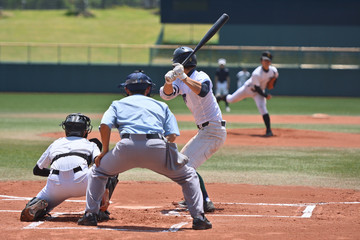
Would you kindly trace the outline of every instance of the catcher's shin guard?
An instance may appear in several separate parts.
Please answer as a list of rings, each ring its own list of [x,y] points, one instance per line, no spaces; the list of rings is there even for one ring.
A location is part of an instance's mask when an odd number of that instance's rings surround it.
[[[45,216],[47,212],[46,207],[47,209],[48,204],[46,200],[39,199],[35,197],[28,202],[23,210],[22,210],[20,218],[21,221],[35,221],[40,219],[44,216]]]

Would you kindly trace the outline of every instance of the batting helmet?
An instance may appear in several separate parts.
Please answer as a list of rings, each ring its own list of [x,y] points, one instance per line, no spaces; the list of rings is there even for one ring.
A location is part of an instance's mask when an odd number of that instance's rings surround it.
[[[181,64],[193,51],[193,49],[189,47],[185,46],[183,46],[176,49],[175,50],[173,54],[173,60],[172,58],[173,63],[179,63]],[[195,67],[197,64],[197,59],[195,53],[184,66],[185,67]]]
[[[126,77],[125,83],[120,84],[120,86],[121,86],[128,89],[130,92],[134,93],[138,92],[142,92],[146,90],[148,86],[150,86],[150,90],[149,95],[150,95],[152,88],[155,84],[152,81],[150,77],[145,74],[142,70],[138,70]]]
[[[71,136],[84,137],[86,138],[89,133],[91,132],[92,128],[91,122],[90,118],[80,113],[74,113],[69,115],[68,115],[65,120],[60,125],[65,131],[67,137]]]
[[[264,51],[266,52],[263,52],[261,56],[261,60],[265,60],[272,61],[273,56],[272,55],[269,51]]]

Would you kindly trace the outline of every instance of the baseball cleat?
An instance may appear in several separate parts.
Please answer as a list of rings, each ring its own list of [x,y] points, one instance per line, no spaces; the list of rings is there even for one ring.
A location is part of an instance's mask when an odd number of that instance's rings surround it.
[[[215,209],[214,205],[212,201],[205,201],[204,204],[204,212],[214,212],[215,210]]]
[[[83,216],[83,217],[78,220],[78,225],[91,226],[97,226],[97,214],[88,212],[85,212]]]
[[[266,137],[270,137],[274,135],[273,134],[271,130],[267,130],[265,135]]]
[[[212,227],[212,225],[210,221],[203,215],[203,217],[201,218],[194,218],[193,221],[192,228],[195,230],[202,230],[211,229]]]
[[[106,209],[106,211],[99,211],[99,213],[97,217],[97,219],[99,222],[106,221],[110,220],[110,216],[109,218],[110,213],[110,211],[109,213]]]

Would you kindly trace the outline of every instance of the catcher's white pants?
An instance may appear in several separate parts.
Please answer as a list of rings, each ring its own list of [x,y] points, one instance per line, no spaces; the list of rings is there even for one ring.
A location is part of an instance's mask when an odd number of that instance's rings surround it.
[[[253,88],[250,86],[245,84],[232,94],[227,95],[226,100],[226,101],[230,103],[234,103],[242,100],[245,98],[249,98],[249,97],[253,98],[259,111],[261,115],[267,114],[268,113],[267,106],[266,107],[267,102],[266,98],[255,92],[251,90]]]
[[[189,157],[189,162],[187,165],[192,167],[196,169],[214,154],[224,143],[227,135],[225,127],[221,126],[221,122],[217,121],[210,121],[208,126],[199,129],[197,134],[182,148],[181,153],[182,153]]]
[[[74,197],[78,197],[85,196],[88,182],[88,177],[90,172],[87,167],[80,171],[74,173],[73,170],[65,171],[60,171],[59,175],[51,174],[48,177],[46,186],[40,191],[36,197],[40,199],[47,200],[48,204],[47,210],[50,211],[57,206],[67,199]]]

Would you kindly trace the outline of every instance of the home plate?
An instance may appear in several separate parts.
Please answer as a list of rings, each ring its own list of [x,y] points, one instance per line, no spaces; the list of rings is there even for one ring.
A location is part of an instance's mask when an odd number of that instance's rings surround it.
[[[114,208],[130,209],[152,209],[164,207],[162,206],[114,206]]]

